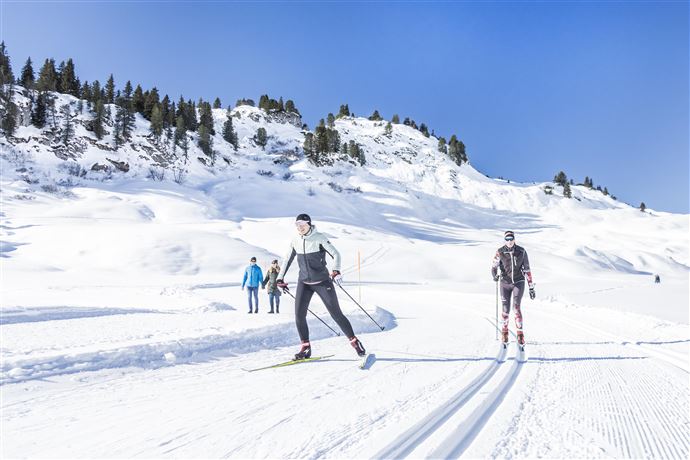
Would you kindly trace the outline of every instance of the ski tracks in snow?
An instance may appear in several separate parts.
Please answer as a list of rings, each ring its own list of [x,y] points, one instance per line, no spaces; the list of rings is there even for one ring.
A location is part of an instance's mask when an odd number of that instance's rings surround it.
[[[681,364],[682,360],[671,351],[653,350],[649,354],[646,347],[624,341],[598,328],[567,317],[539,311],[538,315],[552,325],[556,322],[566,326],[563,330],[586,334],[598,340],[594,342],[574,342],[579,346],[573,347],[567,342],[557,342],[547,345],[533,344],[531,362],[538,365],[537,375],[526,388],[526,396],[493,451],[484,455],[494,458],[529,457],[546,457],[687,458],[690,451],[690,424],[687,379],[687,371]],[[478,453],[470,450],[470,456]]]
[[[406,431],[374,456],[374,458],[402,458],[410,456],[414,451],[422,451],[428,443],[433,450],[428,456],[432,458],[441,458],[458,457],[470,444],[490,418],[515,382],[526,359],[525,352],[515,345],[516,352],[511,367],[502,377],[497,373],[506,361],[507,349],[499,345],[499,351],[494,360],[485,368],[466,386],[439,407]],[[448,428],[458,417],[462,417],[460,422],[448,433]],[[480,391],[492,387],[498,380],[498,384],[487,394]]]

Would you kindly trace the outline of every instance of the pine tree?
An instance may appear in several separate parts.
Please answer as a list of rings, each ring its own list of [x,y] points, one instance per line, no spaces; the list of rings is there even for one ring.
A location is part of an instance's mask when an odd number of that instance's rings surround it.
[[[403,122],[404,125],[408,126],[412,125],[411,124],[409,117],[406,117]]]
[[[207,102],[204,102],[199,105],[200,117],[199,126],[205,126],[210,136],[215,135],[215,131],[213,125],[213,117],[211,105]]]
[[[170,99],[166,93],[161,102],[161,109],[162,115],[164,122],[164,126],[167,128],[171,128],[174,124],[174,108],[171,109]],[[173,111],[171,115],[171,110]]]
[[[233,146],[234,150],[238,150],[238,140],[237,135],[233,127],[232,112],[228,107],[227,113],[227,117],[223,127],[222,135],[224,140]]]
[[[390,122],[388,122],[385,127],[384,130],[384,135],[390,138],[392,135],[392,123]]]
[[[196,108],[194,103],[189,99],[185,105],[185,112],[187,127],[186,125],[188,131],[193,131],[193,132],[197,130],[199,125]]]
[[[105,102],[111,104],[115,103],[115,87],[113,75],[112,76],[112,73],[107,81],[105,88]]]
[[[314,165],[319,165],[319,161],[315,143],[314,134],[308,131],[305,136],[305,141],[304,139],[303,148],[304,154]]]
[[[294,101],[293,101],[289,99],[289,100],[286,101],[285,106],[285,111],[289,113],[294,113],[299,114],[299,112],[296,108]]]
[[[400,119],[398,115],[396,114],[394,114],[391,120],[392,123],[395,124],[400,124]]]
[[[426,138],[430,137],[429,130],[428,132],[428,127],[423,123],[421,123],[419,130]]]
[[[374,121],[378,121],[382,120],[382,118],[379,113],[378,110],[374,110],[373,114],[368,118],[369,120]]]
[[[208,156],[212,156],[212,141],[210,133],[206,125],[200,124],[198,128],[198,145],[204,154]]]
[[[34,126],[40,129],[44,127],[46,123],[47,113],[47,104],[46,97],[44,93],[39,93],[38,97],[36,98],[36,102],[31,115],[31,121]]]
[[[183,115],[178,115],[176,118],[176,127],[174,137],[175,143],[181,147],[183,147],[182,142],[187,139],[186,126]]]
[[[564,197],[568,198],[572,198],[572,193],[570,185],[568,182],[565,182],[564,187],[563,193]]]
[[[260,96],[258,108],[268,112],[270,108],[270,101],[268,95],[265,94]]]
[[[140,85],[138,85],[134,91],[132,98],[132,103],[134,112],[139,113],[143,115],[144,111],[145,99],[143,91]]]
[[[262,147],[262,149],[267,145],[268,139],[267,133],[264,127],[259,127],[254,137],[256,144]]]
[[[90,101],[94,104],[99,100],[103,99],[105,98],[101,95],[102,91],[99,80],[95,80],[91,86],[91,97]]]
[[[333,114],[332,113],[328,113],[327,118],[327,125],[329,128],[333,128],[334,126],[335,118]]]
[[[153,108],[160,103],[159,97],[159,93],[156,86],[146,93],[145,98],[143,110],[143,116],[148,120],[152,120],[152,114]],[[161,114],[162,119],[164,119],[163,115],[162,107],[159,107]]]
[[[35,76],[32,64],[31,58],[29,57],[26,62],[23,68],[22,68],[20,80],[20,85],[27,89],[33,89],[35,82]]]
[[[4,86],[0,86],[0,128],[6,137],[8,138],[14,135],[17,127],[18,109],[16,105],[13,101],[13,97],[14,89],[11,81]],[[0,51],[4,54],[4,41],[1,46]],[[3,71],[0,67],[0,73]]]
[[[0,44],[0,88],[6,84],[14,84],[14,76],[12,70],[10,58],[7,52],[6,47],[3,40]]]
[[[641,212],[645,212],[646,208],[646,206],[644,202],[641,202],[640,206],[639,207],[639,208]]]
[[[69,105],[63,105],[60,110],[64,120],[63,123],[62,136],[61,136],[63,144],[67,146],[74,136],[74,129],[71,112]]]
[[[102,139],[105,133],[104,127],[105,113],[105,109],[104,104],[102,99],[98,99],[95,104],[94,110],[95,114],[94,118],[91,124],[92,129],[98,140]]]
[[[567,184],[567,178],[566,174],[562,171],[560,171],[554,178],[553,182],[554,182],[559,185],[564,186]]]
[[[458,141],[458,152],[461,163],[465,163],[468,162],[468,158],[466,154],[466,149],[465,145],[462,141]]]
[[[604,187],[603,194],[606,196],[610,195],[609,194],[607,187]]]
[[[221,101],[217,96],[213,103],[213,108],[216,109],[220,109],[222,106]]]
[[[448,153],[448,149],[446,144],[446,140],[444,137],[440,137],[438,141],[438,151],[442,153],[447,154]]]
[[[78,98],[80,86],[77,79],[74,65],[73,61],[70,57],[63,67],[61,63],[60,79],[59,86],[61,92],[69,94]]]
[[[334,129],[327,129],[327,134],[328,152],[338,153],[340,147],[340,136],[338,131]]]
[[[284,102],[282,96],[279,99],[277,108],[279,112],[284,112],[285,110],[284,106]]]
[[[344,117],[348,117],[350,116],[350,112],[348,104],[343,104],[342,106],[341,104],[337,117],[339,118]]]
[[[46,59],[42,67],[39,72],[39,77],[36,83],[36,88],[40,91],[57,91],[57,73],[55,67],[55,61],[52,59]]]
[[[92,98],[91,89],[91,88],[88,82],[89,81],[85,81],[80,90],[79,98],[85,100],[86,100],[89,104]]]
[[[320,154],[328,152],[329,145],[328,142],[328,135],[327,128],[322,124],[321,124],[315,128],[314,144],[317,154]]]
[[[157,142],[160,141],[161,136],[163,132],[164,125],[163,124],[163,118],[160,106],[159,104],[155,104],[151,112],[151,122],[150,126],[151,132],[154,136]]]

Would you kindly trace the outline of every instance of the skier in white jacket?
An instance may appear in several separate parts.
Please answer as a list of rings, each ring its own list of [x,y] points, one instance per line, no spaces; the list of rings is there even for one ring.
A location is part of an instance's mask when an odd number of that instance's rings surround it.
[[[298,235],[293,238],[288,251],[283,261],[283,267],[278,277],[277,285],[285,289],[287,285],[283,280],[291,264],[296,256],[299,268],[299,274],[295,296],[295,312],[296,324],[301,341],[301,349],[295,356],[296,360],[309,358],[311,354],[311,348],[309,338],[309,332],[306,317],[310,301],[314,293],[318,294],[334,320],[346,336],[359,356],[364,356],[366,352],[362,344],[355,335],[350,322],[341,311],[335,290],[334,282],[340,282],[340,254],[322,233],[318,232],[307,214],[299,214],[296,219],[296,227]],[[330,255],[335,260],[333,269],[329,275],[326,263],[326,254]]]

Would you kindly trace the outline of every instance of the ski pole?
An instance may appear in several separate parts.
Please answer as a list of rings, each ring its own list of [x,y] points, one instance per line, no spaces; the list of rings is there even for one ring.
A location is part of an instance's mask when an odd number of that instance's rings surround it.
[[[498,300],[499,284],[499,280],[497,280],[496,283],[496,312],[495,316],[496,320],[496,327],[495,332],[496,340],[498,340]]]
[[[307,307],[307,311],[313,315],[322,323],[329,329],[338,336],[340,336],[341,335],[332,328],[317,315],[312,311],[308,308]],[[296,300],[295,296],[291,293],[287,287],[283,288],[283,292],[288,293],[292,298]]]
[[[336,283],[346,294],[358,307],[364,311],[367,316],[383,331],[385,328],[377,323],[361,305],[344,289],[340,283]]]

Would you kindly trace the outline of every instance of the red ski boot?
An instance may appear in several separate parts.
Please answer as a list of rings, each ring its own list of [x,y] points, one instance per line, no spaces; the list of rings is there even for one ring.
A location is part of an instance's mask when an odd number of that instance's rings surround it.
[[[310,343],[307,339],[307,341],[302,341],[301,347],[300,351],[296,354],[295,355],[294,360],[298,360],[307,359],[311,357],[311,350]]]

